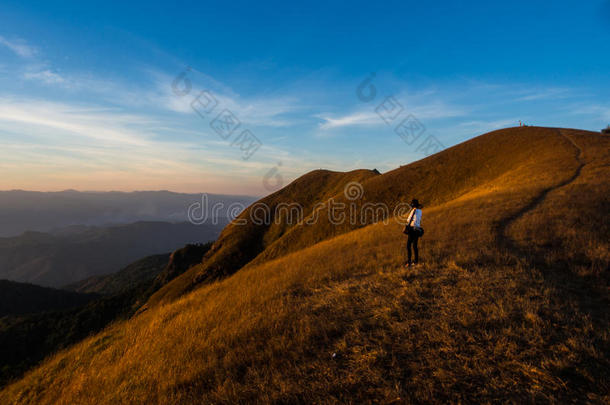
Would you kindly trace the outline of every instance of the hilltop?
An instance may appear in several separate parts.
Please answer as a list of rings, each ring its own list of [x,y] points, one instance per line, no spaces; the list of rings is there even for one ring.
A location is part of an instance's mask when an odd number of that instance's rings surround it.
[[[2,403],[221,403],[256,402],[304,403],[365,402],[607,402],[610,398],[608,293],[610,185],[610,139],[594,132],[558,128],[524,127],[495,131],[382,175],[369,170],[343,173],[316,170],[261,201],[270,206],[297,202],[303,209],[304,221],[289,222],[284,214],[263,225],[230,223],[200,262],[159,289],[137,317],[115,324],[51,358],[0,392]],[[362,221],[334,223],[319,211],[332,201],[361,209],[368,201],[394,207],[417,196],[424,205],[423,266],[404,269],[404,238],[391,208],[386,217],[365,217]],[[358,199],[345,190],[357,182]],[[253,205],[237,219],[252,218]]]

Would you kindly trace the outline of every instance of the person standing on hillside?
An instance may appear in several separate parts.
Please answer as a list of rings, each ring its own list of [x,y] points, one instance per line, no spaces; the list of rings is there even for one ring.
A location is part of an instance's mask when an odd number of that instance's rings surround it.
[[[411,204],[412,208],[407,218],[407,223],[403,232],[408,235],[407,244],[407,260],[406,267],[417,265],[419,260],[418,243],[419,238],[423,235],[424,231],[421,225],[422,217],[422,206],[417,199],[412,199]],[[414,256],[414,260],[412,263],[412,249]]]

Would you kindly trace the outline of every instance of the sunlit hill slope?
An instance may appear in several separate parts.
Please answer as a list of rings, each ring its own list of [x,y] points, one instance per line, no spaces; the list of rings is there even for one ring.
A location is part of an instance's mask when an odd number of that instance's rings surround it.
[[[597,133],[567,129],[524,127],[495,131],[384,174],[366,170],[344,173],[315,170],[261,201],[269,207],[296,202],[303,207],[304,221],[290,221],[281,215],[264,224],[228,225],[202,261],[158,290],[136,317],[118,323],[51,358],[0,392],[0,403],[196,403],[279,402],[324,403],[343,402],[502,401],[525,402],[570,401],[606,402],[610,400],[608,292],[610,185],[610,138]],[[392,208],[415,197],[423,203],[425,235],[421,242],[422,266],[404,269],[404,238]],[[336,224],[320,213],[329,200],[362,210],[366,203],[382,203],[391,208],[386,219],[372,216]],[[360,189],[358,199],[344,191],[355,181]],[[253,206],[239,217],[251,218]]]

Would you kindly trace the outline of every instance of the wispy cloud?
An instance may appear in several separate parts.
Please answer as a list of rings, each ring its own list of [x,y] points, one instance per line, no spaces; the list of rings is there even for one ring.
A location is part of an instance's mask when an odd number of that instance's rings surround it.
[[[279,95],[248,97],[242,96],[228,86],[202,72],[193,71],[187,76],[193,86],[191,92],[185,96],[177,96],[172,90],[172,84],[177,77],[156,71],[148,72],[154,80],[154,89],[148,93],[147,98],[170,111],[181,113],[193,113],[191,106],[192,100],[203,90],[209,91],[218,102],[218,106],[222,109],[228,109],[241,121],[247,125],[274,127],[285,127],[295,124],[295,118],[288,116],[302,109],[298,98],[294,95]]]
[[[588,105],[586,106],[579,106],[575,107],[571,110],[573,114],[579,114],[596,116],[600,119],[605,120],[610,122],[610,105]]]
[[[34,72],[27,72],[23,75],[25,79],[31,80],[35,80],[40,81],[47,84],[59,84],[67,82],[62,76],[57,73],[50,71],[52,70],[45,69],[45,70]]]
[[[32,58],[37,54],[38,50],[34,47],[28,44],[25,40],[21,39],[16,39],[10,40],[0,35],[0,44],[6,47],[19,56],[25,58]]]
[[[33,126],[61,131],[62,136],[94,139],[111,143],[142,145],[147,137],[143,134],[130,128],[130,125],[138,124],[151,123],[151,121],[142,117],[114,112],[97,108],[91,108],[38,100],[18,100],[5,98],[0,100],[0,123],[17,123],[25,128]]]
[[[519,93],[524,94],[519,96],[514,100],[518,101],[530,101],[548,99],[565,98],[570,95],[570,89],[564,88],[542,88],[533,90],[529,89],[527,90],[523,90]]]
[[[316,117],[325,121],[319,124],[319,129],[325,130],[344,127],[357,126],[369,126],[380,125],[384,123],[380,117],[380,116],[373,112],[360,111],[341,116],[333,117],[327,114],[322,114],[316,115]]]
[[[392,106],[392,108],[396,108],[401,110],[401,116],[412,115],[421,120],[432,120],[459,117],[463,116],[467,114],[467,110],[465,106],[453,105],[448,104],[442,100],[438,100],[439,95],[432,91],[426,91],[415,95],[404,93],[398,95],[393,99],[397,100],[400,106]],[[324,121],[318,125],[321,130],[327,130],[344,127],[386,125],[381,115],[377,114],[376,108],[385,102],[380,99],[376,105],[371,105],[369,109],[365,110],[361,109],[344,115],[335,115],[327,113],[314,115]]]
[[[195,114],[190,102],[204,89],[210,91],[217,100],[220,109],[229,109],[245,125],[269,127],[288,127],[299,121],[294,115],[302,109],[296,95],[279,95],[244,97],[208,75],[198,72],[194,77],[190,77],[193,87],[187,96],[176,96],[171,87],[176,77],[163,72],[145,69],[137,82],[96,77],[90,74],[66,73],[60,74],[44,65],[42,66],[30,66],[23,76],[27,80],[37,81],[46,85],[54,85],[73,94],[86,95],[95,95],[95,99],[125,108],[143,108],[149,110],[163,110],[167,112],[183,114]]]
[[[458,127],[463,128],[471,132],[478,133],[482,133],[498,129],[514,126],[518,123],[518,119],[510,118],[506,119],[503,119],[486,121],[482,120],[476,120],[458,123]]]

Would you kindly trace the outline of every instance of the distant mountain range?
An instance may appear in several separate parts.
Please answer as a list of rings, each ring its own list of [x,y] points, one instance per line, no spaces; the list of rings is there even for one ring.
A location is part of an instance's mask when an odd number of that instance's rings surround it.
[[[0,238],[0,279],[5,279],[51,287],[59,287],[80,281],[93,276],[98,276],[115,272],[136,260],[151,255],[168,253],[189,243],[204,243],[216,239],[227,220],[216,225],[210,224],[196,225],[189,223],[139,222],[126,225],[102,227],[70,227],[52,233],[28,232],[16,237]]]
[[[0,191],[0,237],[16,236],[26,231],[50,232],[56,229],[74,225],[103,226],[114,224],[124,224],[143,221],[182,222],[188,221],[188,208],[194,204],[201,204],[203,198],[207,199],[208,205],[206,212],[211,221],[211,206],[222,203],[224,207],[216,215],[222,218],[226,217],[228,205],[235,204],[248,205],[255,201],[256,197],[213,194],[186,194],[165,191],[121,192],[82,192],[70,190],[59,192],[38,192],[14,190],[12,191]]]

